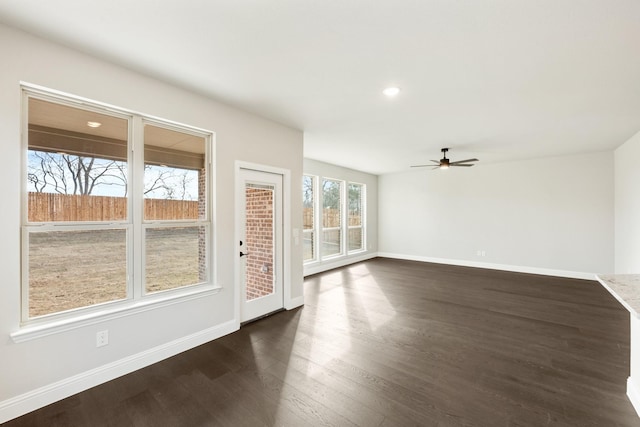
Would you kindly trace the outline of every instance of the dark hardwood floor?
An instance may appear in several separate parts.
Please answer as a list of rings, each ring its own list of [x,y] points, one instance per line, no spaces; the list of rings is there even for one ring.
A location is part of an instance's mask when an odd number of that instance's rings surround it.
[[[5,426],[490,426],[640,426],[640,421],[625,394],[629,367],[629,313],[596,282],[539,276],[379,258],[307,278],[305,282],[305,307],[283,312],[244,326],[240,331],[79,394],[9,422]]]

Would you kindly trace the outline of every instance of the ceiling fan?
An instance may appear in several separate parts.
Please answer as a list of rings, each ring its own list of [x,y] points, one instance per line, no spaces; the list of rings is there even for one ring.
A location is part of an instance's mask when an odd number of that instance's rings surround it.
[[[450,150],[447,148],[442,148],[443,158],[438,161],[434,160],[429,160],[436,164],[414,165],[410,167],[430,167],[433,169],[447,169],[450,167],[469,167],[473,166],[473,162],[480,161],[475,158],[458,161],[452,162],[446,157],[446,153]]]

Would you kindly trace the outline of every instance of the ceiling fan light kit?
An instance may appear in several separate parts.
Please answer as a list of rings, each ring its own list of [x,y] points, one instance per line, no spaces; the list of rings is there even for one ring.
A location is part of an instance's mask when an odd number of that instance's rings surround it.
[[[441,151],[443,154],[443,158],[438,161],[436,160],[430,160],[435,164],[418,165],[414,165],[410,167],[430,167],[433,169],[440,169],[445,170],[451,167],[470,167],[474,165],[472,162],[476,162],[480,160],[475,158],[458,161],[452,162],[446,156],[446,154],[449,150],[449,148],[442,148]]]

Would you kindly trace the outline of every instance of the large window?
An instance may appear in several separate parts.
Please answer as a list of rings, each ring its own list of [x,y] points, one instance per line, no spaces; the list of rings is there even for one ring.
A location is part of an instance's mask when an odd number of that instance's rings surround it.
[[[366,185],[335,179],[307,175],[303,175],[302,187],[303,209],[303,259],[306,264],[358,253],[366,250],[365,234],[366,216],[365,208],[366,192]]]
[[[124,304],[188,286],[207,284],[211,275],[209,257],[211,242],[210,206],[207,199],[209,170],[210,134],[185,127],[145,119],[141,116],[31,89],[24,88],[24,100],[26,108],[25,132],[26,158],[22,265],[22,322],[70,315],[78,310],[88,310],[107,304]],[[134,136],[133,128],[142,129],[140,142]]]
[[[317,234],[315,229],[316,227],[316,205],[315,198],[317,177],[305,175],[303,177],[303,262],[309,262],[316,259],[315,237]]]

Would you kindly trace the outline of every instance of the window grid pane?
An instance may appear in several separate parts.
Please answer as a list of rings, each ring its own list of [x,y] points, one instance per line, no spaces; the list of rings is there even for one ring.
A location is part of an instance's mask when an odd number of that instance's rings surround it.
[[[349,234],[348,238],[349,240],[349,251],[363,250],[362,227],[349,227]]]
[[[322,184],[323,208],[323,217],[322,222],[323,230],[322,234],[323,240],[321,255],[323,257],[334,256],[342,253],[342,200],[341,182],[336,180],[324,179]]]
[[[196,284],[206,280],[206,247],[202,245],[203,237],[206,233],[206,226],[191,226],[189,227],[169,227],[147,228],[145,232],[145,289],[147,294]]]
[[[363,219],[363,190],[364,186],[360,184],[349,183],[348,188],[348,218],[349,224],[348,243],[349,251],[363,250],[363,235],[362,231]]]
[[[125,299],[127,295],[126,229],[107,229],[102,230],[52,231],[29,233],[28,242],[29,268],[29,317],[35,317],[98,304]]]
[[[144,154],[145,159],[144,174],[144,220],[206,220],[206,195],[205,138],[145,123],[144,132],[145,149]]]
[[[127,166],[128,120],[90,110],[29,97],[28,103],[27,160],[28,222],[70,222],[125,221],[127,217],[127,204],[128,170]],[[87,125],[94,122],[94,128]]]

